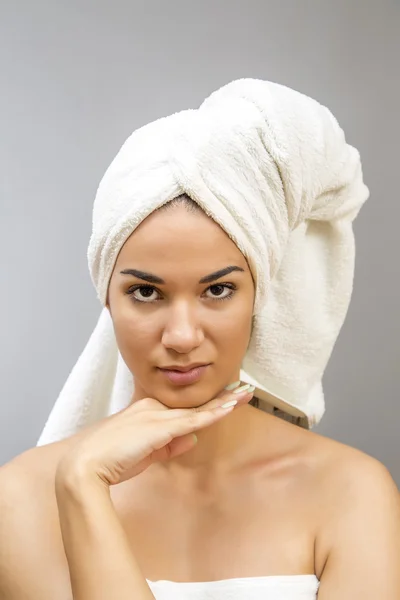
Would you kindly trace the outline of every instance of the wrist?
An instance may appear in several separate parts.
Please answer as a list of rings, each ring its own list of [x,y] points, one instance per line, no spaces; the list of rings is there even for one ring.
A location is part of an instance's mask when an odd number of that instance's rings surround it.
[[[62,495],[67,495],[77,499],[86,497],[88,494],[97,493],[101,493],[109,495],[109,487],[97,474],[92,464],[88,461],[81,460],[77,461],[72,461],[67,458],[61,461],[56,471],[55,478],[55,488],[57,499]]]

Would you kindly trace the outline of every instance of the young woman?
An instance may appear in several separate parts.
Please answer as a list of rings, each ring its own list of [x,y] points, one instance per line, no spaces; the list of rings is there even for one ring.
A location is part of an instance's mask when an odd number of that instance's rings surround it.
[[[81,428],[63,439],[29,450],[4,466],[0,472],[0,598],[6,600],[134,600],[225,599],[313,600],[400,599],[400,514],[398,490],[386,468],[373,458],[357,450],[311,432],[300,418],[283,417],[279,398],[270,397],[270,409],[259,410],[257,388],[240,381],[242,365],[254,335],[258,279],[249,259],[222,226],[185,193],[150,211],[119,246],[106,286],[105,307],[111,319],[118,349],[136,384],[128,406]]]

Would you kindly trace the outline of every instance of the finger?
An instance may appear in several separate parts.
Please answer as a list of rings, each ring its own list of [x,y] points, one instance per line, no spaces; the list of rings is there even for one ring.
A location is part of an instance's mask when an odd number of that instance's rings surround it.
[[[216,397],[202,405],[191,408],[178,408],[170,409],[168,413],[165,413],[165,417],[169,419],[174,419],[186,415],[188,411],[199,411],[212,410],[228,402],[236,401],[238,407],[250,401],[254,393],[254,385],[246,384],[241,385],[238,381],[238,387],[232,390],[227,390],[225,387]]]
[[[133,401],[125,410],[131,412],[156,411],[160,412],[161,411],[169,411],[170,409],[157,399],[149,397],[146,397],[139,400]]]
[[[196,407],[189,407],[172,409],[168,409],[170,413],[167,416],[174,418],[185,415],[187,411],[198,411],[211,410],[220,406],[229,401],[236,400],[238,404],[248,401],[254,393],[255,387],[249,384],[242,384],[241,382],[237,382],[235,388],[229,389],[225,388],[218,393],[215,397],[201,405]]]
[[[227,402],[235,402],[234,406],[238,407],[250,401],[253,395],[255,387],[248,384],[236,388],[235,390],[224,390],[216,397],[204,404],[197,407],[169,409],[165,412],[163,412],[163,418],[170,420],[187,416],[192,412],[197,412],[212,411],[220,407]]]
[[[237,406],[249,401],[254,393],[255,387],[249,384],[242,384],[241,382],[237,382],[233,385],[236,387],[228,386],[225,388],[214,398],[200,407],[199,406],[199,410],[209,410],[220,406],[227,402],[237,400]]]
[[[175,438],[180,437],[195,432],[216,422],[234,410],[235,406],[230,406],[226,408],[220,406],[209,410],[200,410],[186,409],[184,414],[176,417],[176,411],[169,411],[175,413],[175,418],[167,418],[163,430],[163,435],[154,446],[154,450],[158,449],[165,445],[170,443]]]
[[[197,441],[195,434],[192,433],[174,438],[168,445],[164,447],[167,451],[167,456],[165,456],[165,459],[170,459],[178,456],[192,449],[196,445]]]

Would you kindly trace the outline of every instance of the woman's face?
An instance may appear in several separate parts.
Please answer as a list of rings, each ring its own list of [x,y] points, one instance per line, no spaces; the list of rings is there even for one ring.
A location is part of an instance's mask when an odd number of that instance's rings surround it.
[[[199,406],[210,400],[228,384],[238,379],[241,364],[250,339],[254,297],[253,280],[245,258],[223,230],[201,211],[191,212],[182,204],[152,214],[136,229],[124,245],[118,257],[110,283],[107,305],[112,316],[117,342],[122,356],[135,379],[135,400],[145,397],[154,397],[170,408]],[[187,369],[202,364],[200,369]]]

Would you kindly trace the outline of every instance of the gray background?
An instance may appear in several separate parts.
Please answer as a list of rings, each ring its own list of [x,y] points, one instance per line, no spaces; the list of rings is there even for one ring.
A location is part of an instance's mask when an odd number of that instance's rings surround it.
[[[0,5],[1,80],[0,109],[1,120],[0,159],[1,168],[0,295],[1,345],[0,464],[34,445],[59,391],[88,338],[101,311],[86,266],[86,249],[90,234],[92,203],[100,178],[124,140],[137,127],[178,110],[198,106],[211,91],[238,77],[257,77],[282,83],[314,97],[331,109],[346,132],[347,140],[361,151],[366,182],[372,194],[356,222],[357,257],[355,287],[351,307],[324,378],[327,411],[316,431],[361,449],[382,461],[400,484],[399,436],[400,408],[399,398],[400,300],[398,236],[399,108],[400,3],[363,0],[300,1],[211,0],[193,1],[64,0],[2,1]]]

